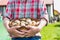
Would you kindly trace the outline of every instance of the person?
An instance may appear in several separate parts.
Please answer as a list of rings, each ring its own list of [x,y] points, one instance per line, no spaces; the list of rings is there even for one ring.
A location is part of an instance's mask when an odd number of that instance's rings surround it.
[[[7,30],[11,36],[12,40],[41,40],[40,30],[48,23],[48,18],[47,9],[45,4],[43,0],[9,0],[7,4],[6,11],[6,13],[4,13],[3,20],[5,22],[3,22]],[[36,18],[41,20],[39,21],[40,23],[38,27],[30,27],[30,30],[27,30],[26,34],[23,30],[23,32],[19,32],[19,31],[15,29],[17,28],[12,27],[11,29],[8,24],[9,24],[9,21],[15,19],[19,19],[20,18],[32,18],[36,19]]]

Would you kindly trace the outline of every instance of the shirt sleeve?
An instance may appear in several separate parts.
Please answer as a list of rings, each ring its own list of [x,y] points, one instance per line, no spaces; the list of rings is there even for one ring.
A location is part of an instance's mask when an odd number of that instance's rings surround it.
[[[3,18],[8,17],[6,18],[12,19],[13,13],[12,15],[12,10],[13,4],[12,6],[12,1],[8,1],[6,8],[6,10],[3,16]]]
[[[48,15],[46,5],[43,0],[39,0],[39,4],[38,8],[40,11],[39,10],[40,16],[41,19],[45,19],[47,23],[48,21]]]

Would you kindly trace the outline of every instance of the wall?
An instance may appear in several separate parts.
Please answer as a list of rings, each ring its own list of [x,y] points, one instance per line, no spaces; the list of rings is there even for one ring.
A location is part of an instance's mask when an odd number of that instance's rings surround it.
[[[0,5],[6,5],[8,1],[9,0],[0,0]],[[46,4],[52,4],[53,2],[53,0],[44,0]]]
[[[52,4],[54,0],[44,0],[46,4]]]
[[[0,5],[3,6],[1,5],[6,5],[8,1],[9,0],[0,0]]]

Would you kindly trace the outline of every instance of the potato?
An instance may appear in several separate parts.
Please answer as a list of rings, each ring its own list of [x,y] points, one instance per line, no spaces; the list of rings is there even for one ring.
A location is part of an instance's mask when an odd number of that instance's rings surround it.
[[[11,22],[10,20],[9,26],[11,27],[16,26],[20,26],[20,21],[18,20],[12,20]]]
[[[15,20],[16,23],[20,24],[20,21],[19,20]]]
[[[29,18],[27,18],[26,21],[28,24],[28,25],[32,24],[32,20]]]
[[[20,31],[24,31],[25,29],[25,31],[29,29],[30,28],[26,28],[26,26],[29,27],[30,26],[34,26],[35,27],[39,25],[40,24],[39,20],[30,18],[22,18],[20,19],[12,20],[9,22],[9,26],[12,27],[19,27],[18,30]]]
[[[21,21],[21,26],[25,26],[25,21]]]

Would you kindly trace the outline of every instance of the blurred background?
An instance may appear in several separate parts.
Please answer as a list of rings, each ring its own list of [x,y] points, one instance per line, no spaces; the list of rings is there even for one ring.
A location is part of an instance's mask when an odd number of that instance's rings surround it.
[[[42,40],[60,40],[60,7],[59,3],[60,5],[60,0],[44,0],[46,4],[48,15],[49,20],[48,25],[44,27],[41,31],[42,36]],[[11,39],[8,32],[7,31],[3,24],[3,22],[2,18],[5,12],[6,8],[6,7],[8,0],[0,0],[0,40],[11,40]]]

